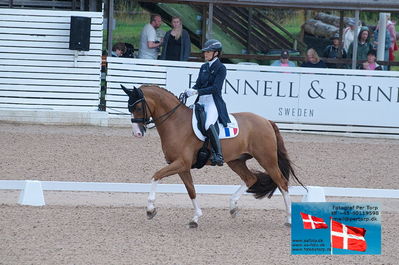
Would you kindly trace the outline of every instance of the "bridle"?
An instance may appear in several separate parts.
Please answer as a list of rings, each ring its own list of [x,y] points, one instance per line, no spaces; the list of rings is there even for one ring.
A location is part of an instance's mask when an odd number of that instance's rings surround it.
[[[155,126],[159,126],[175,113],[178,108],[186,103],[187,97],[185,93],[181,93],[179,97],[179,104],[169,111],[156,118],[151,118],[153,115],[144,96],[144,94],[140,88],[138,88],[140,98],[135,101],[134,103],[130,104],[128,102],[128,108],[131,113],[132,113],[134,109],[137,104],[142,103],[142,114],[143,118],[131,118],[131,122],[134,123],[142,123],[146,126],[152,123],[156,124],[155,125]],[[148,111],[149,113],[151,115],[148,115]]]

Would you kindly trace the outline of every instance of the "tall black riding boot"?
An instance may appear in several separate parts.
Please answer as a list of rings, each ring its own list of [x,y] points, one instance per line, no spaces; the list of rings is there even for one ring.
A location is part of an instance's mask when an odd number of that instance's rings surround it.
[[[212,124],[207,131],[207,136],[209,137],[212,149],[212,156],[211,161],[212,165],[215,165],[222,166],[224,162],[221,149],[221,144],[218,135],[217,131],[214,125]]]

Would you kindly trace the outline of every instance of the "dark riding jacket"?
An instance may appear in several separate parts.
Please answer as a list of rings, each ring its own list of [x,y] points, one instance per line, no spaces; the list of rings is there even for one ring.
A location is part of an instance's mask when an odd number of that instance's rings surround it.
[[[226,105],[222,97],[222,89],[224,81],[226,77],[226,68],[218,58],[217,60],[212,63],[211,67],[209,67],[209,63],[206,63],[201,66],[199,75],[193,88],[194,89],[198,90],[198,96],[195,102],[198,102],[199,96],[212,94],[217,109],[219,118],[218,117],[219,122],[223,124],[224,127],[227,127],[227,123],[230,123],[227,110]]]

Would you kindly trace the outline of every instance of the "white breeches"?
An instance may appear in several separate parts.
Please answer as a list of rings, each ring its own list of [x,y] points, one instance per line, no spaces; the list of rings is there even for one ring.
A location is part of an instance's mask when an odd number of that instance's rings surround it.
[[[206,115],[205,129],[208,130],[210,126],[210,125],[215,124],[218,118],[218,114],[216,106],[212,95],[203,95],[199,97],[199,99],[198,103],[204,106],[204,108]]]

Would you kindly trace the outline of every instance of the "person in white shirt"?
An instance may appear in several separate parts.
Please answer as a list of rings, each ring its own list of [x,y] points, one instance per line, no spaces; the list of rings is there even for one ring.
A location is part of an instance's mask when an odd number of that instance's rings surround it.
[[[348,27],[345,28],[343,32],[343,49],[347,54],[348,52],[348,50],[351,43],[352,43],[356,34],[356,36],[359,35],[354,33],[355,25],[355,20],[353,19],[349,19],[348,23]],[[360,31],[360,27],[358,27],[358,32]]]
[[[157,59],[159,50],[158,48],[162,45],[162,39],[158,39],[157,36],[156,30],[161,26],[162,22],[161,16],[158,14],[152,14],[150,18],[150,23],[145,25],[141,33],[140,39],[139,54],[139,58],[144,59]]]

